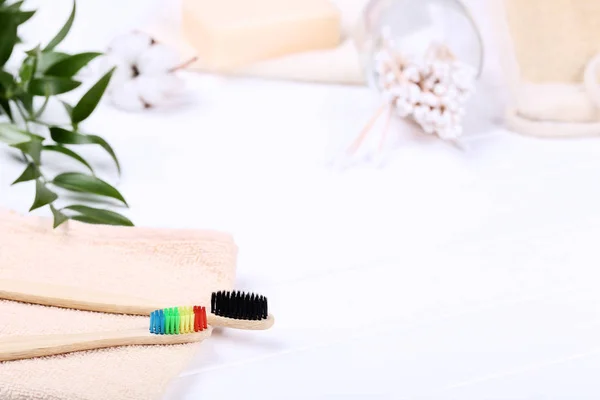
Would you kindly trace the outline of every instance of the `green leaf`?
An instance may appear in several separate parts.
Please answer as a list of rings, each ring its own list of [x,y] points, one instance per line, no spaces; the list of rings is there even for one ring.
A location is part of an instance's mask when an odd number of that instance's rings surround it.
[[[22,182],[24,182],[36,179],[40,177],[41,175],[38,168],[35,164],[29,162],[26,168],[22,174],[11,184],[13,185]]]
[[[31,206],[30,211],[32,211],[38,208],[42,207],[55,201],[58,197],[57,195],[46,187],[44,183],[39,180],[36,180],[36,193],[33,205]]]
[[[71,205],[73,206],[64,207],[63,210],[70,210],[78,212],[81,215],[74,215],[69,217],[69,218],[83,222],[95,224],[117,225],[122,226],[134,226],[134,224],[127,218],[118,213],[107,210],[90,207],[82,205]]]
[[[54,228],[56,228],[69,219],[67,216],[60,211],[56,209],[53,205],[50,205],[51,210],[54,218],[53,227]]]
[[[86,119],[93,112],[103,95],[116,68],[113,68],[108,72],[92,87],[83,96],[73,109],[72,118],[71,117],[73,123],[78,123]]]
[[[54,38],[47,45],[44,50],[51,50],[61,43],[67,35],[71,28],[75,17],[76,9],[76,3],[74,0],[72,10],[70,15],[68,19],[64,25]]]
[[[34,139],[27,142],[11,145],[11,147],[14,147],[20,150],[24,153],[30,156],[36,165],[40,165],[41,157],[42,141]]]
[[[11,87],[15,84],[13,76],[9,73],[5,71],[1,70],[0,71],[0,86],[6,89]]]
[[[37,69],[39,74],[43,74],[50,67],[56,63],[64,59],[69,57],[69,54],[60,52],[48,51],[44,51],[39,54],[38,59],[38,67]]]
[[[11,12],[0,12],[0,67],[4,65],[7,62],[11,55],[14,47],[16,43],[17,35],[17,20],[13,17]]]
[[[60,94],[68,92],[80,86],[81,82],[76,81],[68,78],[56,77],[44,77],[33,79],[30,84],[28,92],[33,95],[44,96],[48,96]]]
[[[94,173],[93,169],[89,163],[78,154],[70,149],[60,145],[47,145],[43,147],[44,150],[56,152],[66,155],[76,160],[88,168],[93,175]]]
[[[62,188],[76,192],[89,193],[112,198],[120,201],[127,206],[127,203],[118,190],[106,182],[94,176],[80,173],[70,172],[72,173],[64,173],[56,176],[52,182],[55,185]]]
[[[63,77],[70,77],[74,76],[77,72],[87,65],[90,61],[97,57],[101,55],[101,53],[90,52],[86,53],[82,53],[73,55],[63,59],[55,63],[48,68],[45,72],[46,75],[56,76]]]
[[[21,12],[12,13],[15,15],[17,22],[18,25],[22,24],[30,19],[35,13],[35,11],[19,11]]]
[[[16,11],[18,11],[23,3],[24,3],[24,0],[20,0],[20,1],[15,2],[6,7],[7,10]]]
[[[37,57],[29,56],[23,62],[20,68],[19,73],[19,77],[21,78],[21,82],[27,83],[33,78],[37,66],[37,62],[38,58]]]
[[[12,112],[10,106],[9,101],[5,99],[1,99],[0,97],[0,109],[8,116],[11,121],[13,120]]]
[[[107,151],[115,163],[119,174],[121,170],[120,164],[116,155],[112,148],[105,140],[98,136],[81,134],[76,132],[69,131],[59,127],[51,127],[50,130],[51,138],[56,142],[62,144],[72,144],[76,145],[87,144],[95,144],[101,146],[106,151]]]
[[[5,143],[11,145],[28,142],[32,140],[32,135],[22,130],[18,129],[18,127],[12,124],[8,123],[0,123],[0,141]]]

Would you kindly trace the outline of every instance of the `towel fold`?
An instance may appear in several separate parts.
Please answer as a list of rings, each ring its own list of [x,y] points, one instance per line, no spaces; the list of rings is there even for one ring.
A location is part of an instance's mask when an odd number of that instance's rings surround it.
[[[79,288],[151,299],[170,304],[209,304],[211,291],[233,288],[238,248],[229,234],[210,231],[154,229],[87,225],[71,221],[56,230],[52,230],[51,221],[45,218],[27,217],[0,210],[0,278],[22,280],[73,286]],[[168,382],[182,370],[202,343],[168,346],[132,346],[75,353],[59,356],[0,363],[0,400],[34,399],[53,400],[131,400],[160,398]],[[9,301],[0,301],[0,337],[28,334],[72,333],[147,327],[149,318],[79,311],[25,304]]]

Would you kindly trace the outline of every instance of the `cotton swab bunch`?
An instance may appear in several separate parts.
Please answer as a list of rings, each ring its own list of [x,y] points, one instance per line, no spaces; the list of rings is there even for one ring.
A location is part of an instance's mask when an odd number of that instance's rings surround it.
[[[431,46],[422,60],[408,59],[394,52],[389,45],[383,46],[375,55],[375,63],[374,68],[377,79],[377,83],[385,99],[400,117],[412,117],[427,134],[435,134],[442,139],[451,140],[458,138],[462,133],[462,119],[465,113],[465,103],[474,91],[476,71],[472,67],[457,60],[446,46],[437,44]]]

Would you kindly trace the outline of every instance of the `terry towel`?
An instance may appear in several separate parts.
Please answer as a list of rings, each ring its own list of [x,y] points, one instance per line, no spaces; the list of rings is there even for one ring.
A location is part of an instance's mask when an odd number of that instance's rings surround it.
[[[59,284],[151,299],[184,305],[209,304],[211,291],[233,288],[238,248],[229,234],[210,231],[151,229],[87,225],[72,221],[53,231],[50,219],[24,216],[0,210],[0,278]],[[169,381],[181,372],[202,343],[166,346],[133,346],[74,353],[58,356],[0,363],[0,400],[131,400],[160,399]],[[9,301],[0,301],[0,336],[28,334],[73,333],[146,327],[149,318],[79,311],[25,304]]]

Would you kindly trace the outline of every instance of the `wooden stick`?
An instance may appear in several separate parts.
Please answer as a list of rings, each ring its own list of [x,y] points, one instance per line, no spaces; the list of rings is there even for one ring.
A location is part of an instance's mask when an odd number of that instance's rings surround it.
[[[97,332],[74,334],[66,334],[23,336],[4,338],[0,339],[0,361],[7,361],[62,354],[104,348],[133,345],[159,345],[188,343],[201,341],[211,336],[212,326],[203,331],[185,334],[163,335],[149,333],[150,328],[107,332]]]
[[[137,315],[148,316],[153,311],[164,308],[180,306],[172,304],[161,305],[139,298],[80,289],[67,286],[46,284],[0,279],[0,299],[80,310],[118,314]],[[236,329],[257,330],[269,329],[274,323],[274,318],[271,314],[264,320],[241,320],[222,317],[207,313],[207,321],[209,325]]]
[[[363,128],[358,136],[352,144],[347,151],[349,154],[353,154],[360,146],[383,111],[387,109],[390,106],[386,103],[381,105],[371,117],[367,123]]]

